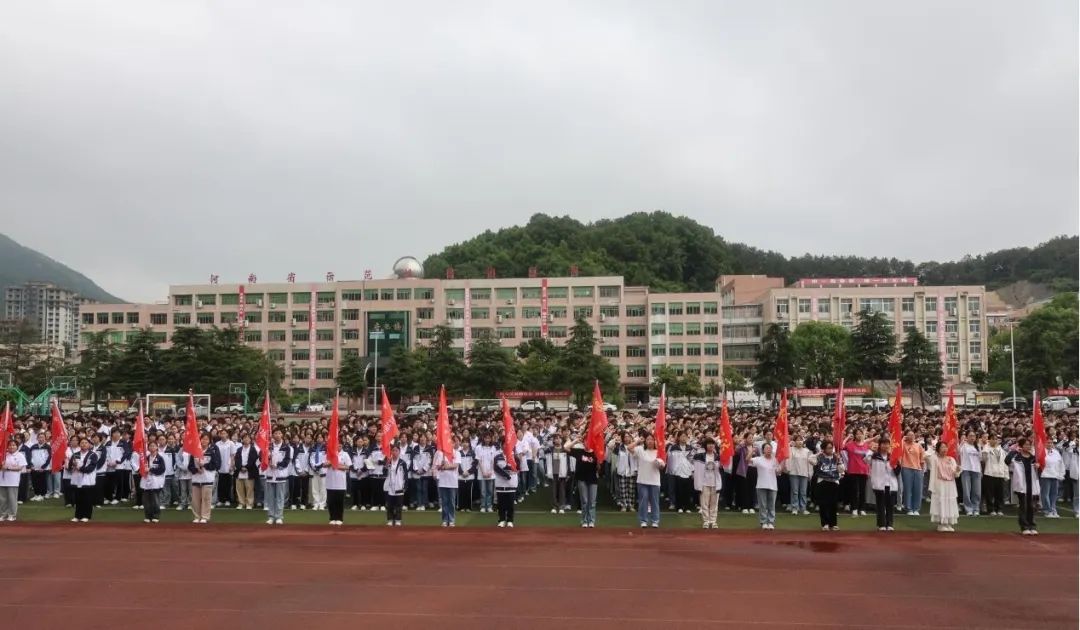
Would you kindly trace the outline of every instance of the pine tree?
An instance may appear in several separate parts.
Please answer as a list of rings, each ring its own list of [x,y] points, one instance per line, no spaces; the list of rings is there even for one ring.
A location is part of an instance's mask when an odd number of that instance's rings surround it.
[[[940,358],[927,338],[918,329],[910,329],[901,347],[901,355],[898,367],[899,377],[904,384],[918,391],[924,408],[927,397],[927,392],[933,393],[936,400],[944,384],[944,380]]]

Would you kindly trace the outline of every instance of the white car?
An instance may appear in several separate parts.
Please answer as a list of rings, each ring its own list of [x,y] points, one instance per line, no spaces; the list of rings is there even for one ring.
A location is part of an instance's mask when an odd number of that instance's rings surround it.
[[[425,413],[430,413],[434,411],[434,406],[429,402],[422,402],[406,407],[405,413],[409,415],[413,415]]]
[[[879,411],[886,411],[889,407],[889,400],[882,398],[874,398],[872,399],[863,399],[861,408],[864,410]]]
[[[321,413],[326,411],[326,405],[319,403],[313,403],[306,406],[305,409],[308,412],[314,412]]]
[[[603,410],[607,413],[612,413],[617,412],[618,409],[616,405],[608,402],[604,402],[603,405]],[[589,405],[584,412],[589,413],[592,411],[592,405]]]
[[[540,401],[531,400],[533,401],[525,401],[519,406],[519,410],[525,412],[529,412],[544,411],[546,406]]]
[[[230,404],[218,406],[214,410],[215,413],[243,413],[245,410],[243,404],[239,403],[230,403]]]
[[[209,415],[209,410],[206,406],[202,405],[195,405],[194,409],[196,417],[205,417]],[[178,412],[178,417],[186,417],[186,410],[187,408],[185,404],[184,406],[179,407]]]
[[[1042,401],[1043,409],[1047,411],[1060,411],[1068,409],[1073,405],[1067,396],[1049,396]]]

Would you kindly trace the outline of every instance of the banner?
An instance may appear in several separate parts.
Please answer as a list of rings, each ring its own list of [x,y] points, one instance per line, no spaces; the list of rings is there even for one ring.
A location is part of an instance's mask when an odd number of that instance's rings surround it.
[[[240,333],[239,332],[240,341],[243,342],[245,338],[244,334],[246,323],[246,285],[240,284],[238,290],[238,307],[237,316]]]
[[[788,390],[790,394],[800,396],[819,396],[836,395],[838,392],[838,388],[797,388]],[[871,393],[869,387],[845,387],[843,391],[844,395],[863,395]]]
[[[524,398],[567,398],[572,396],[572,392],[568,390],[560,391],[551,391],[539,390],[537,391],[499,391],[495,392],[496,397],[501,398],[517,399]]]
[[[943,373],[947,373],[947,369],[946,362],[947,362],[945,334],[945,318],[944,301],[943,296],[938,295],[936,302],[937,306],[936,310],[937,322],[937,338],[939,357]]]
[[[317,293],[313,285],[310,292],[309,315],[308,329],[309,333],[309,390],[313,390],[315,386],[316,360],[316,339],[315,324],[316,316]]]
[[[472,341],[471,320],[471,289],[466,285],[464,296],[463,330],[464,348],[464,361],[468,366],[470,357]]]
[[[548,339],[548,322],[549,318],[548,301],[548,278],[541,279],[541,298],[540,312],[541,320],[541,339]]]
[[[1080,396],[1080,389],[1076,388],[1058,388],[1054,389],[1049,389],[1047,392],[1048,395],[1053,396],[1062,396],[1075,397]]]

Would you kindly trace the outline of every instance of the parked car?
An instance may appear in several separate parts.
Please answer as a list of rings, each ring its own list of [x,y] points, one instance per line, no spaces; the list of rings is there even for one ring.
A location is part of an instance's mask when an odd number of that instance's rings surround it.
[[[79,411],[82,413],[100,413],[107,412],[108,410],[106,405],[102,403],[95,404],[85,405],[80,406]]]
[[[760,401],[754,400],[743,400],[736,403],[735,408],[739,410],[761,410],[761,405]]]
[[[307,412],[322,413],[326,411],[326,405],[321,403],[314,403],[306,405],[305,409]]]
[[[698,412],[709,411],[709,404],[704,401],[698,401],[693,401],[690,406],[691,411]]]
[[[884,398],[864,398],[861,406],[863,410],[880,412],[888,410],[890,405],[889,401]]]
[[[618,408],[613,403],[605,402],[603,405],[603,410],[607,413],[612,413],[617,412]],[[590,413],[592,410],[592,405],[588,405],[584,413]]]
[[[1002,399],[998,408],[1005,410],[1009,409],[1024,410],[1029,410],[1029,404],[1026,398],[1020,397],[1009,397]]]
[[[543,402],[534,400],[529,401],[525,401],[519,406],[519,410],[525,412],[531,412],[544,411],[545,407]]]
[[[244,413],[245,409],[243,403],[230,403],[228,404],[219,406],[214,408],[214,413]]]
[[[209,414],[209,410],[207,406],[203,405],[195,405],[194,409],[196,417],[207,417]],[[178,409],[177,416],[182,418],[186,418],[187,408],[185,404]]]
[[[1067,396],[1049,396],[1042,401],[1042,406],[1045,411],[1060,411],[1068,409],[1073,405]]]
[[[409,415],[415,415],[425,413],[430,413],[434,411],[434,406],[429,402],[422,402],[407,406],[405,413]]]
[[[501,410],[501,406],[502,406],[500,401],[496,401],[492,402],[489,402],[476,408],[480,411],[488,412],[497,411]]]

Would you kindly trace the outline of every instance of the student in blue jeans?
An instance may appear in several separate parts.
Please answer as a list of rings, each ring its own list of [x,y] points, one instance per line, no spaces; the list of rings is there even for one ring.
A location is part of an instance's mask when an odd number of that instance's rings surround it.
[[[658,457],[655,437],[647,434],[643,443],[639,440],[635,442],[631,450],[637,461],[637,479],[638,513],[640,527],[644,528],[650,526],[654,528],[659,527],[660,511],[660,495],[661,472],[666,464],[662,457]]]

